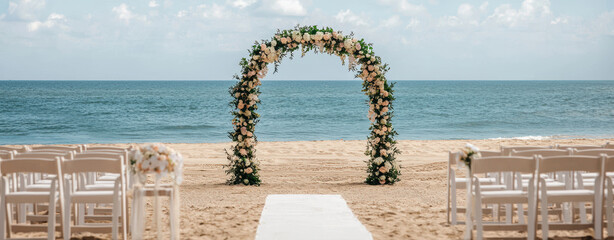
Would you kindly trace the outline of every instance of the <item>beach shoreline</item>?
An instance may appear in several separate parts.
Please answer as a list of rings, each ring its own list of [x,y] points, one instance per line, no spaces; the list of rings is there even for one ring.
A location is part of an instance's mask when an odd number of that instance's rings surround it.
[[[464,229],[463,225],[452,226],[446,223],[446,171],[448,151],[460,149],[467,143],[471,143],[483,150],[497,150],[502,146],[546,146],[558,144],[571,145],[601,145],[614,139],[548,139],[544,140],[492,139],[487,140],[399,140],[396,146],[403,152],[396,157],[401,167],[401,181],[391,186],[371,186],[364,183],[366,175],[366,140],[349,140],[274,142],[258,142],[256,155],[260,161],[262,185],[258,187],[226,185],[227,176],[223,168],[227,163],[224,149],[231,146],[231,142],[190,144],[182,143],[165,143],[184,155],[184,181],[181,186],[181,239],[254,239],[266,196],[270,194],[341,194],[353,212],[372,234],[375,239],[439,239],[461,239]],[[554,231],[550,236],[571,237],[580,237],[592,235],[592,231]],[[498,237],[522,237],[525,233],[513,232],[487,232],[485,236]],[[107,237],[103,235],[85,233],[81,235],[75,233],[73,237],[86,236]],[[87,144],[91,146],[105,145],[126,147],[131,144]],[[151,226],[151,214],[146,226]]]

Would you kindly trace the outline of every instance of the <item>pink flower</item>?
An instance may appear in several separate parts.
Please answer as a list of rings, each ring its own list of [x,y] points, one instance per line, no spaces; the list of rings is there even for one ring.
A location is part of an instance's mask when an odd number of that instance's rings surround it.
[[[382,166],[379,168],[379,172],[384,173],[388,172],[388,169],[384,166]]]
[[[374,66],[373,65],[369,65],[368,68],[369,71],[371,72],[375,70]]]
[[[253,133],[248,131],[247,134],[248,137],[252,137],[253,135]]]
[[[247,154],[247,150],[242,148],[242,149],[239,150],[239,151],[242,156],[246,156]]]
[[[264,43],[260,45],[261,49],[261,51],[265,51],[263,50],[267,48],[265,44]]]
[[[243,171],[247,174],[249,174],[253,173],[253,169],[251,168],[247,168]]]
[[[247,131],[246,127],[241,127],[241,135],[247,135]]]
[[[385,113],[389,110],[388,107],[384,107],[383,109],[382,107],[381,113]]]
[[[287,42],[286,38],[284,37],[285,38],[281,38],[281,40],[280,40],[282,44],[286,44]]]
[[[356,50],[360,50],[361,48],[361,47],[360,43],[356,43],[355,48]]]
[[[389,93],[387,91],[383,91],[385,92],[382,92],[382,96],[387,97],[388,97]]]
[[[386,183],[386,180],[379,180],[379,183],[382,184],[382,185]]]

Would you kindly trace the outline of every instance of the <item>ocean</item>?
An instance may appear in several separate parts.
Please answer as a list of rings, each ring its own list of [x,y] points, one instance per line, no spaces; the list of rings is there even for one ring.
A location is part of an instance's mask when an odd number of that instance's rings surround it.
[[[0,81],[0,145],[13,144],[137,143],[148,142],[183,143],[228,142],[227,132],[232,130],[228,89],[235,81]],[[396,81],[393,124],[400,140],[416,139],[423,140],[514,138],[540,139],[547,138],[614,138],[614,81]],[[255,131],[259,141],[346,140],[363,140],[369,135],[369,129],[367,97],[361,91],[361,80],[348,81],[262,81],[259,112],[262,118]]]

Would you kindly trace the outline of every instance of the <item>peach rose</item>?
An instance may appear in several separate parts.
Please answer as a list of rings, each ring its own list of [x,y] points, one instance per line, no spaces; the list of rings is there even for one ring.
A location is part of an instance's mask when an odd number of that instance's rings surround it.
[[[242,156],[246,156],[247,154],[247,150],[242,148],[242,149],[239,150],[239,151]]]
[[[252,137],[253,135],[253,133],[248,131],[247,134],[248,137]]]
[[[241,133],[241,135],[247,135],[247,131],[246,127],[241,127],[241,131],[240,129]]]
[[[382,186],[383,185],[386,183],[386,180],[379,180],[379,182]]]
[[[384,113],[386,113],[388,111],[388,107],[383,107],[385,108],[382,108],[381,112]]]
[[[387,173],[388,171],[388,170],[385,166],[381,166],[379,169],[379,172],[383,173]]]
[[[374,66],[373,65],[369,65],[368,68],[369,71],[371,72],[375,70]]]
[[[267,48],[265,44],[261,44],[260,46],[262,51],[263,50]]]
[[[388,154],[387,155],[387,150],[386,149],[382,149],[381,148],[380,153],[382,156],[387,156]]]
[[[387,91],[383,91],[382,94],[382,96],[387,97],[388,97],[389,93]]]
[[[247,168],[243,171],[247,174],[249,174],[253,173],[253,169],[251,168]]]
[[[360,50],[361,48],[361,47],[360,43],[356,43],[355,48],[356,50]]]

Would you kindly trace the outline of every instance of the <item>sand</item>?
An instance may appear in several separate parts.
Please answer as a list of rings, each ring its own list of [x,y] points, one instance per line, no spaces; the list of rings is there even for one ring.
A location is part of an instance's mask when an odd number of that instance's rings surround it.
[[[261,177],[263,182],[261,186],[231,186],[224,184],[227,178],[223,168],[226,163],[224,148],[229,148],[231,143],[167,144],[182,153],[185,159],[185,179],[181,187],[181,239],[254,239],[260,216],[267,194],[341,194],[357,217],[373,235],[374,239],[461,239],[463,234],[464,225],[449,225],[446,221],[446,171],[448,151],[462,148],[468,141],[484,150],[497,150],[502,146],[572,144],[579,145],[599,145],[614,141],[614,139],[503,140],[409,140],[399,141],[398,146],[402,153],[398,157],[402,170],[401,181],[391,186],[371,186],[363,183],[366,176],[364,161],[368,159],[363,153],[366,147],[366,141],[307,141],[285,142],[260,142],[257,146],[257,155],[261,162]],[[579,238],[592,235],[592,230],[580,231],[551,231],[550,236]],[[526,233],[512,232],[487,232],[485,236],[505,238],[523,237]],[[75,234],[74,237],[91,236],[108,239],[110,235],[89,234]],[[117,146],[128,146],[125,144],[113,144]],[[146,225],[152,226],[150,219]]]

